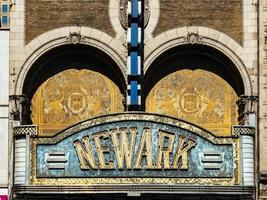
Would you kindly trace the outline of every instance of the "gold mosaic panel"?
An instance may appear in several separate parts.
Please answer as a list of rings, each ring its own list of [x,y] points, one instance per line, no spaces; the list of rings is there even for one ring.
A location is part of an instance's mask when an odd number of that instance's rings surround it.
[[[81,70],[73,69],[68,69],[53,76],[43,83],[38,89],[34,95],[31,102],[31,110],[32,112],[31,117],[33,124],[37,124],[39,131],[38,136],[52,136],[59,131],[63,129],[86,119],[96,116],[116,112],[120,112],[124,111],[123,104],[123,97],[118,87],[109,79],[100,73],[85,69]]]
[[[177,71],[161,79],[151,90],[146,99],[146,111],[151,112],[164,114],[191,122],[209,130],[217,136],[227,136],[231,135],[231,126],[238,124],[238,108],[236,102],[238,100],[238,96],[229,84],[220,77],[213,73],[203,70],[190,70],[186,69]]]

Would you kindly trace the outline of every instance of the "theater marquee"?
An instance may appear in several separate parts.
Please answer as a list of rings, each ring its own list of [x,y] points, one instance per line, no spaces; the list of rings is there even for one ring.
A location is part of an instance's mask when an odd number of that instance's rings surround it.
[[[33,139],[32,144],[32,157],[31,161],[32,167],[32,184],[54,184],[58,185],[67,184],[98,184],[149,183],[153,184],[157,183],[202,184],[232,185],[239,184],[239,139],[234,137],[216,137],[210,133],[200,128],[186,122],[163,116],[141,113],[125,113],[96,118],[83,122],[68,129],[52,137],[40,138]]]

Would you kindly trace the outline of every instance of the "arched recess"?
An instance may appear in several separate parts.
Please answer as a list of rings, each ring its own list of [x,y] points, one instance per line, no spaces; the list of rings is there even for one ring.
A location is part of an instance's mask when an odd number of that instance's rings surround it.
[[[246,57],[246,53],[243,47],[239,45],[236,41],[227,35],[214,29],[206,27],[198,26],[191,26],[187,27],[181,27],[164,32],[154,38],[150,38],[146,43],[145,49],[145,53],[144,68],[145,74],[154,66],[155,60],[166,52],[177,47],[182,46],[191,45],[187,38],[191,34],[197,36],[193,45],[200,46],[209,47],[222,54],[230,60],[237,72],[242,77],[242,81],[244,85],[244,94],[249,96],[254,94],[250,78],[250,76],[246,67],[247,63]]]
[[[74,26],[72,27],[64,27],[52,30],[44,33],[40,35],[33,40],[25,46],[25,53],[24,60],[20,60],[21,66],[19,66],[20,69],[12,92],[14,95],[18,95],[22,94],[22,90],[27,74],[30,69],[39,58],[47,52],[55,48],[68,45],[72,45],[70,40],[70,34],[75,33],[79,34],[82,40],[79,42],[86,46],[93,47],[104,53],[110,57],[116,64],[119,68],[124,77],[126,77],[125,67],[126,57],[124,56],[126,48],[118,39],[112,37],[105,33],[95,29],[88,27],[82,27]]]
[[[80,117],[77,112],[82,112],[83,107],[89,106],[83,98],[89,99],[90,94],[90,88],[97,88],[93,92],[103,93],[103,91],[98,88],[102,83],[110,88],[118,88],[119,93],[123,96],[125,89],[125,81],[123,73],[115,61],[108,55],[106,53],[95,47],[83,44],[66,44],[54,48],[41,55],[30,67],[24,79],[22,90],[22,94],[25,94],[29,100],[29,104],[24,106],[22,118],[23,120],[23,124],[28,124],[32,123],[33,115],[35,115],[34,120],[38,121],[36,115],[43,115],[35,111],[38,111],[37,107],[41,105],[45,110],[62,107],[61,110],[65,112],[72,112],[72,115],[68,115],[67,117],[71,116],[76,117],[76,119],[61,122],[59,121],[50,132],[43,132],[43,135],[52,135],[57,131],[70,125],[79,122],[76,120],[85,120],[88,116],[93,117],[101,112],[95,112],[91,115],[82,113]],[[36,100],[32,101],[33,97],[37,99],[36,95],[45,95],[49,100],[50,107],[45,108],[41,102]],[[59,82],[55,84],[55,91],[53,92],[50,87],[49,91],[53,93],[50,95],[44,93],[47,87],[43,84],[50,84],[52,81]],[[75,100],[73,109],[76,105],[76,110],[71,110],[71,100]],[[60,90],[65,90],[59,92],[57,88],[59,84],[63,84]],[[46,123],[46,127],[51,126],[56,123]],[[36,104],[34,109],[30,103],[34,101]],[[96,81],[88,80],[82,81],[78,79],[93,79]],[[60,93],[64,93],[65,97],[61,94],[57,97],[56,93]],[[72,88],[71,81],[75,81],[75,84]],[[60,123],[66,124],[62,127]],[[117,94],[116,92],[109,95]],[[93,102],[97,102],[95,98]],[[31,113],[33,109],[35,113]],[[63,77],[62,81],[59,79]],[[39,91],[41,87],[42,91]],[[80,108],[78,104],[81,104]],[[112,112],[112,110],[106,112]]]
[[[211,131],[219,136],[223,136],[231,134],[231,125],[236,125],[237,121],[237,107],[236,103],[238,96],[251,93],[251,90],[247,90],[251,86],[245,86],[246,82],[234,62],[227,56],[220,51],[207,45],[199,44],[184,44],[169,49],[165,51],[160,55],[154,59],[152,63],[148,66],[144,78],[143,93],[144,99],[152,102],[142,102],[147,106],[145,110],[149,112],[156,112],[163,113],[187,120],[192,120],[191,122],[199,125]],[[222,104],[227,106],[224,111],[218,111],[219,115],[226,115],[226,122],[224,117],[218,118],[217,122],[213,122],[209,124],[209,119],[205,118],[205,109],[210,109],[210,117],[213,121],[214,116],[211,109],[222,109],[223,105],[215,107],[219,100]],[[194,106],[187,104],[188,108],[187,110],[183,108],[186,99],[195,103]],[[155,87],[161,88],[165,87],[164,94],[160,92]],[[223,98],[220,99],[220,93],[219,88],[223,88]],[[218,91],[210,95],[213,86]],[[221,133],[218,127],[227,127]],[[165,111],[160,111],[159,107],[163,107],[164,101]],[[236,108],[236,114],[232,111],[231,106]],[[182,108],[187,115],[187,117],[181,113]],[[168,95],[168,99],[163,98],[164,95]],[[154,96],[151,98],[152,91]],[[226,109],[230,109],[227,113]],[[190,78],[190,81],[185,80]],[[206,84],[205,86],[200,84]],[[168,111],[165,109],[171,109]]]

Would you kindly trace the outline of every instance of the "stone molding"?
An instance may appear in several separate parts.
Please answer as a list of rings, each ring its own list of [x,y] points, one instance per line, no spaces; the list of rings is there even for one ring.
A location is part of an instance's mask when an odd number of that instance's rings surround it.
[[[126,40],[126,31],[121,24],[119,17],[120,9],[120,1],[118,0],[110,0],[109,3],[109,18],[113,28],[115,30],[116,34],[116,38],[120,39],[124,41]]]
[[[39,58],[45,53],[54,48],[57,47],[68,44],[67,39],[71,33],[79,33],[85,42],[81,42],[86,45],[92,46],[99,49],[105,53],[112,58],[119,67],[124,75],[126,76],[125,68],[126,56],[122,56],[126,53],[126,47],[117,39],[112,37],[105,33],[95,29],[87,27],[62,27],[64,28],[59,28],[45,33],[39,36],[26,45],[25,50],[26,55],[17,77],[14,89],[11,93],[18,94],[22,94],[22,89],[24,82],[25,76],[26,78],[27,73],[35,61]]]
[[[245,90],[245,95],[252,95],[253,93],[252,85],[249,73],[243,61],[244,57],[244,48],[241,46],[233,39],[223,33],[213,29],[205,27],[197,26],[192,26],[188,27],[183,27],[175,29],[170,30],[160,34],[154,38],[149,39],[146,43],[145,48],[145,54],[144,71],[146,72],[156,58],[166,51],[177,46],[187,44],[185,39],[189,33],[198,34],[201,38],[201,44],[204,45],[209,46],[218,50],[228,57],[235,65],[240,73],[242,78],[244,82]]]
[[[209,186],[211,187],[203,186],[196,186],[186,185],[188,186],[174,185],[162,184],[157,186],[153,185],[142,184],[136,185],[126,185],[119,184],[115,185],[101,185],[96,187],[95,185],[86,185],[82,186],[78,185],[74,186],[42,186],[38,185],[32,186],[15,186],[14,190],[17,196],[22,195],[29,194],[42,195],[42,199],[48,199],[50,198],[45,198],[44,194],[55,193],[55,192],[59,195],[72,193],[73,194],[77,194],[81,195],[83,193],[88,195],[90,193],[111,193],[109,192],[116,193],[116,192],[123,193],[135,192],[146,193],[171,194],[192,194],[201,195],[208,194],[208,195],[212,194],[221,195],[221,196],[226,195],[231,195],[231,197],[235,196],[242,197],[243,195],[248,199],[253,199],[254,187],[248,186]]]
[[[149,18],[148,23],[145,29],[145,41],[150,40],[148,39],[152,38],[152,35],[158,23],[160,15],[160,1],[158,0],[149,0],[149,8],[150,14]]]

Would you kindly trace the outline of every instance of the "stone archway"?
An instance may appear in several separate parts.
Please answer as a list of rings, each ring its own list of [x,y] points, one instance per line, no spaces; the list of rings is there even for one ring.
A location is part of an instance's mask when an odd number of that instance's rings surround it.
[[[80,44],[90,47],[95,48],[103,52],[111,58],[116,64],[119,68],[124,77],[126,77],[124,66],[126,61],[124,57],[125,48],[118,39],[112,37],[101,31],[88,27],[64,27],[49,31],[39,36],[26,45],[25,49],[26,49],[25,59],[22,62],[22,66],[18,74],[18,77],[14,87],[14,91],[12,91],[13,94],[18,95],[22,94],[23,86],[26,77],[33,64],[46,53],[55,48],[73,44],[73,46]],[[77,41],[74,41],[76,36],[79,37]]]
[[[47,135],[52,135],[76,122],[84,120],[97,115],[101,115],[116,112],[120,112],[124,111],[123,103],[123,99],[125,88],[125,82],[124,75],[115,61],[107,54],[97,48],[84,44],[66,44],[54,48],[41,55],[29,68],[23,82],[23,86],[21,92],[26,95],[28,102],[23,108],[22,120],[23,124],[29,124],[34,123],[38,125],[41,132]],[[118,110],[115,105],[121,105]],[[51,95],[48,95],[49,91]]]
[[[225,34],[211,28],[194,26],[189,27],[182,27],[175,29],[170,30],[163,33],[159,35],[154,38],[150,38],[146,43],[147,48],[145,48],[145,60],[144,67],[145,75],[150,69],[150,68],[158,57],[162,55],[166,52],[172,49],[180,46],[189,45],[199,45],[208,47],[213,49],[219,52],[229,59],[233,64],[234,68],[236,68],[236,72],[242,77],[242,81],[244,84],[244,94],[249,96],[254,94],[249,74],[247,70],[244,48],[241,46],[234,40]],[[188,38],[189,35],[193,36],[195,41],[189,41]]]
[[[237,103],[238,97],[246,93],[251,94],[251,84],[247,84],[238,68],[232,60],[226,55],[220,51],[205,44],[197,43],[188,43],[168,49],[154,59],[150,66],[146,66],[143,90],[143,95],[146,102],[142,102],[147,105],[145,109],[148,112],[154,112],[168,115],[195,123],[209,130],[214,134],[219,136],[223,136],[231,134],[231,129],[233,125],[238,125],[238,112],[242,111],[238,109]]]

